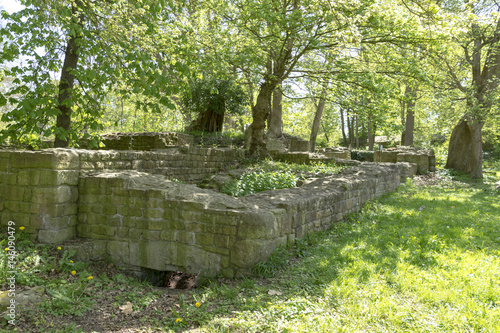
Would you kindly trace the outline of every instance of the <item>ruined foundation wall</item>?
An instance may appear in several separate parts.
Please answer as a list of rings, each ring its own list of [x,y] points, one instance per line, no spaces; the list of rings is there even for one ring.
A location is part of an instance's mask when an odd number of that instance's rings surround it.
[[[227,277],[236,277],[251,273],[251,269],[259,262],[266,259],[277,247],[313,231],[325,230],[348,214],[359,210],[366,201],[395,190],[404,178],[409,169],[408,164],[395,164],[379,165],[366,163],[343,174],[319,179],[301,187],[264,192],[240,198],[235,198],[209,190],[171,182],[162,177],[135,172],[122,172],[90,174],[82,177],[79,189],[80,194],[77,236],[92,240],[82,255],[85,259],[108,259],[120,266],[131,270],[144,267],[161,271],[172,271],[177,270],[209,276],[221,274]]]
[[[235,198],[191,185],[172,182],[168,178],[191,180],[199,179],[232,161],[240,154],[238,150],[179,147],[169,149],[145,152],[121,151],[97,151],[62,149],[52,149],[36,151],[0,151],[0,224],[5,226],[9,220],[15,221],[17,227],[23,226],[42,242],[59,244],[72,239],[79,239],[80,245],[74,246],[81,258],[87,260],[110,260],[121,267],[129,269],[148,268],[163,271],[179,270],[209,276],[221,274],[228,278],[249,274],[256,263],[265,260],[275,248],[313,231],[323,230],[349,213],[359,210],[366,201],[392,191],[412,172],[410,163],[385,164],[363,163],[338,175],[317,179],[301,187],[264,192],[240,198]]]
[[[161,175],[184,182],[198,182],[209,174],[216,172],[238,157],[242,151],[227,149],[188,147],[187,146],[153,151],[96,151],[77,149],[49,149],[34,151],[8,150],[0,150],[0,225],[4,225],[11,220],[18,226],[23,226],[39,240],[48,243],[59,243],[75,236],[78,207],[78,188],[80,176],[89,172],[102,171],[135,170]]]

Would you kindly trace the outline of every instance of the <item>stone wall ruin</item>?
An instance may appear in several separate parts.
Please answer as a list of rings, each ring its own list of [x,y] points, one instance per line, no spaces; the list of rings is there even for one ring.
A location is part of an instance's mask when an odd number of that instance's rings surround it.
[[[231,278],[249,274],[255,264],[267,258],[275,248],[311,232],[326,229],[346,215],[359,210],[365,202],[395,190],[412,172],[410,163],[362,163],[339,174],[314,180],[300,187],[264,192],[239,198],[235,198],[211,190],[201,189],[192,184],[183,184],[170,180],[174,178],[188,182],[195,182],[227,165],[242,153],[238,150],[184,146],[147,151],[94,151],[79,149],[50,149],[35,151],[0,150],[0,222],[3,226],[12,219],[18,227],[22,226],[41,242],[59,244],[68,249],[75,249],[81,260],[108,260],[125,269],[139,271],[146,269],[161,271],[179,270],[208,276],[221,275]]]

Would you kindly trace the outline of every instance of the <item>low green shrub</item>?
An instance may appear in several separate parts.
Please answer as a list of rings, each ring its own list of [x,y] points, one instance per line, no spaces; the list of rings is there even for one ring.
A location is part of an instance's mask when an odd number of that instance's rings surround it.
[[[283,172],[257,172],[253,171],[245,174],[238,180],[233,181],[223,186],[221,192],[237,197],[260,192],[267,190],[272,190],[295,187],[299,178],[298,176],[289,171]]]

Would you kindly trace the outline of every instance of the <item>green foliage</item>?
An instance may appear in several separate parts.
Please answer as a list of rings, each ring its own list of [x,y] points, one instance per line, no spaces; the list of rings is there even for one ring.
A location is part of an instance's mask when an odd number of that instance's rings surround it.
[[[195,144],[208,147],[228,146],[231,147],[241,147],[244,143],[244,134],[240,132],[232,131],[228,131],[212,133],[200,131],[191,131],[187,134],[193,135]]]
[[[284,268],[289,261],[291,257],[290,252],[284,247],[280,247],[273,252],[266,261],[260,262],[253,268],[254,273],[261,277],[266,278],[276,276],[278,272]]]
[[[327,164],[319,162],[315,162],[308,165],[304,164],[287,163],[265,159],[257,162],[249,167],[250,171],[244,174],[239,180],[235,180],[224,185],[221,192],[237,197],[260,192],[267,190],[273,190],[285,188],[295,187],[298,181],[308,177],[332,174],[337,174],[344,168],[333,164]]]
[[[236,84],[233,79],[222,79],[210,77],[202,77],[204,78],[192,80],[189,84],[189,88],[182,95],[181,100],[185,110],[193,113],[197,115],[208,110],[221,114],[226,113],[236,115],[240,115],[245,112],[248,101],[246,94],[240,85]]]
[[[47,291],[50,296],[51,294],[51,299],[45,301],[40,305],[42,309],[53,315],[74,315],[81,316],[90,309],[94,301],[86,291],[92,284],[94,280],[88,280],[89,273],[85,271],[78,273],[79,275],[76,281],[70,281],[65,279],[61,279],[47,284]]]
[[[277,171],[284,172],[282,171],[304,174],[323,174],[321,175],[336,174],[338,173],[345,167],[337,165],[333,163],[328,164],[320,162],[314,162],[310,164],[303,164],[289,163],[277,161],[269,159],[264,159],[266,160],[260,161],[252,166],[252,169],[256,170],[267,171]]]
[[[167,55],[177,44],[178,34],[160,29],[158,22],[169,15],[161,2],[146,1],[143,6],[136,6],[133,2],[125,0],[94,3],[76,0],[67,0],[56,2],[35,2],[26,0],[21,2],[26,7],[14,14],[1,13],[6,25],[0,30],[0,38],[3,42],[3,47],[0,51],[0,64],[7,65],[5,77],[13,79],[8,91],[0,94],[0,101],[3,105],[6,100],[13,108],[1,117],[7,128],[1,132],[0,141],[9,140],[22,143],[39,142],[44,138],[57,136],[62,139],[69,138],[75,142],[79,136],[91,137],[103,129],[101,118],[107,95],[111,92],[127,97],[135,93],[149,98],[136,101],[136,107],[158,113],[161,105],[173,107],[169,98],[175,86],[167,79],[167,75],[178,75],[184,70],[184,66]],[[66,50],[66,44],[71,37],[76,37],[79,61],[73,73],[78,84],[70,91],[70,97],[66,100],[60,100],[58,76],[63,66],[63,59],[60,55],[60,50]],[[60,105],[71,106],[73,122],[69,132],[57,125],[54,119],[61,113]],[[23,66],[12,62],[22,59]],[[163,28],[167,27],[166,21]]]
[[[283,172],[249,172],[245,174],[239,179],[224,185],[221,191],[224,193],[237,197],[269,190],[273,190],[294,187],[299,179],[296,175],[288,171]]]

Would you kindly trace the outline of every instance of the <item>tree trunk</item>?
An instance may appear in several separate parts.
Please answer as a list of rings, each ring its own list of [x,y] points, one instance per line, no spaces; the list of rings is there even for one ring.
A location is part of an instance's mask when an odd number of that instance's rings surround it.
[[[211,133],[218,132],[222,132],[224,120],[224,112],[216,112],[212,109],[208,109],[201,113],[198,118],[190,127],[191,130],[207,132]]]
[[[359,118],[357,114],[355,117],[355,129],[356,145],[356,149],[359,150],[359,130],[358,132],[359,128],[358,120]]]
[[[272,97],[272,108],[268,124],[268,137],[277,138],[282,136],[282,98],[281,83],[274,90]]]
[[[310,151],[313,152],[315,151],[315,146],[321,120],[321,119],[325,104],[325,99],[324,95],[326,92],[324,89],[321,97],[320,97],[318,105],[316,107],[316,111],[312,126],[310,138]]]
[[[353,136],[354,138],[353,131],[353,121],[352,116],[347,115],[348,136],[349,137],[348,144],[349,149],[351,149],[353,146]]]
[[[402,144],[405,146],[413,146],[414,134],[414,129],[415,119],[414,114],[416,102],[416,91],[415,87],[406,86],[405,94],[409,101],[406,104],[406,117],[404,135],[404,141]]]
[[[343,140],[343,144],[346,146],[348,146],[347,138],[345,130],[345,126],[344,113],[342,107],[340,109],[341,127],[342,134]]]
[[[266,120],[270,112],[270,109],[272,93],[277,83],[274,83],[270,81],[265,81],[261,86],[255,105],[252,111],[253,117],[253,121],[251,125],[252,129],[252,135],[250,144],[249,155],[261,158],[266,157],[267,153],[265,135]]]
[[[368,149],[369,151],[373,151],[374,149],[375,139],[376,127],[369,118],[368,121]]]
[[[470,174],[472,178],[482,178],[482,128],[484,124],[482,121],[474,120],[472,121],[462,118],[454,128],[451,135],[449,145],[447,162],[445,168],[452,169],[465,173]]]
[[[68,147],[70,140],[69,132],[71,127],[71,107],[73,94],[74,80],[75,78],[73,73],[76,69],[79,55],[78,54],[77,35],[69,37],[65,53],[65,58],[61,73],[60,81],[59,85],[58,106],[60,113],[57,117],[56,124],[57,130],[62,129],[61,133],[57,133],[54,142],[54,147]]]

